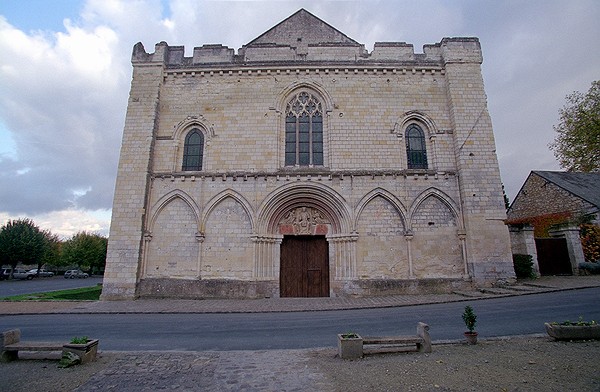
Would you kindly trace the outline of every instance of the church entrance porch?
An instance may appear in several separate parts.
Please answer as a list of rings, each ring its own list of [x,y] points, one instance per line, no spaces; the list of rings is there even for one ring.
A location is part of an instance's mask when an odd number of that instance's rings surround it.
[[[280,297],[329,297],[329,270],[328,243],[324,236],[284,236],[281,246],[280,267]]]

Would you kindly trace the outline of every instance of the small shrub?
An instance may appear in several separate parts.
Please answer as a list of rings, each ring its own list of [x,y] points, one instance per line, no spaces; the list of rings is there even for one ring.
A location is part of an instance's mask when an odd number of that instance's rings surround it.
[[[595,320],[587,321],[583,320],[583,316],[580,316],[578,320],[578,321],[573,322],[569,320],[560,323],[556,322],[555,322],[550,323],[554,325],[573,326],[593,326],[598,324]]]
[[[476,321],[477,317],[474,312],[472,307],[468,305],[466,305],[464,311],[462,315],[462,318],[469,332],[473,332],[476,325]]]
[[[517,278],[534,278],[535,274],[533,268],[533,257],[528,254],[513,254],[513,262],[515,273]]]
[[[88,338],[87,336],[82,336],[84,337],[73,337],[70,342],[72,344],[83,344],[87,343],[89,339]]]

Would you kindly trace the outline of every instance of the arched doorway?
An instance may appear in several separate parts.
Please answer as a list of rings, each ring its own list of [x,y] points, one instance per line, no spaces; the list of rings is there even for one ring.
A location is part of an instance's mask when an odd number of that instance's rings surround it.
[[[328,242],[324,236],[300,236],[288,235],[283,238],[280,251],[280,297],[329,297],[329,269]]]

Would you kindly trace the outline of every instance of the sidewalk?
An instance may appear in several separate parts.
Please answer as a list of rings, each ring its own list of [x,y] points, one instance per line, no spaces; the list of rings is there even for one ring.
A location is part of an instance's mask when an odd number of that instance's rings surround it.
[[[196,300],[174,299],[143,299],[124,301],[75,301],[47,302],[41,301],[19,302],[0,302],[0,314],[70,314],[74,313],[89,314],[166,313],[245,313],[318,311],[393,307],[440,303],[470,301],[478,299],[523,295],[595,287],[600,287],[600,276],[566,276],[544,277],[535,280],[519,281],[517,285],[500,288],[490,288],[467,292],[459,291],[449,294],[398,295],[391,296],[356,298],[279,298],[238,300],[230,299],[208,299]]]

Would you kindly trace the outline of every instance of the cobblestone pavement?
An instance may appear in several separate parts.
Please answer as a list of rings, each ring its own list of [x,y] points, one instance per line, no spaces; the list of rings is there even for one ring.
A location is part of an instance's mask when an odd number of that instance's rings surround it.
[[[128,353],[120,356],[106,369],[96,374],[76,391],[80,392],[103,391],[125,391],[129,392],[167,390],[192,391],[332,391],[333,387],[326,381],[324,376],[310,365],[310,353],[315,350],[270,350],[268,351],[241,351],[193,353],[187,352],[148,352]]]
[[[391,307],[463,301],[484,298],[521,295],[600,286],[600,276],[557,276],[555,277],[544,277],[533,280],[519,281],[517,285],[495,288],[489,288],[465,292],[463,291],[446,294],[401,295],[361,298],[274,298],[241,300],[221,299],[186,300],[168,299],[142,299],[126,301],[62,301],[46,302],[42,301],[14,302],[0,301],[0,314],[90,313],[240,313],[306,311],[353,309]]]

